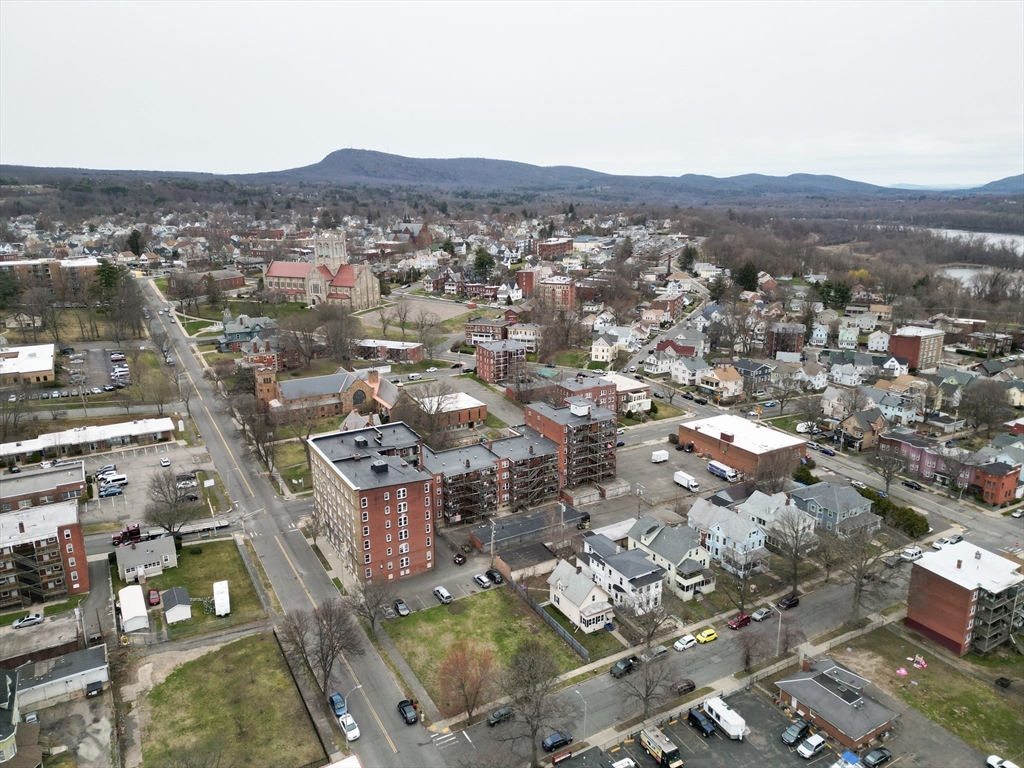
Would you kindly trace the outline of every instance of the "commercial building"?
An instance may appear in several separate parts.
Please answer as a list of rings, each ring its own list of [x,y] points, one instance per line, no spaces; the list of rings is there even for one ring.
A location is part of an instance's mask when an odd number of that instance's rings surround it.
[[[616,411],[618,402],[616,383],[604,377],[583,376],[582,374],[574,378],[568,378],[555,384],[554,388],[560,405],[564,405],[571,398],[582,398],[588,400],[601,407],[609,410]]]
[[[553,237],[547,239],[533,242],[533,250],[539,259],[544,260],[553,260],[559,256],[568,255],[573,252],[573,238],[562,237],[560,238]]]
[[[472,429],[482,425],[487,417],[487,408],[486,404],[462,392],[456,391],[449,394],[430,396],[409,395],[422,411],[434,418],[438,429],[449,431]]]
[[[58,601],[89,592],[89,574],[77,500],[0,513],[0,609],[28,606],[36,602]]]
[[[355,344],[355,354],[363,359],[376,360],[385,360],[397,363],[412,364],[422,362],[424,358],[424,346],[420,343],[378,339],[363,339]]]
[[[49,468],[39,468],[27,469],[17,474],[5,474],[0,485],[0,512],[5,512],[83,498],[87,494],[84,464],[80,461],[73,461]]]
[[[46,433],[34,439],[0,444],[0,461],[26,463],[49,457],[64,457],[139,445],[146,445],[173,439],[174,427],[172,419],[165,417],[154,419],[146,419],[107,425],[78,427],[60,432]]]
[[[525,365],[527,349],[527,345],[519,342],[505,340],[481,343],[477,345],[476,356],[477,375],[485,381],[492,384],[508,380],[525,374]]]
[[[315,509],[324,519],[327,537],[355,577],[362,581],[387,581],[434,570],[434,528],[443,517],[443,488],[435,483],[433,475],[420,467],[423,449],[420,437],[404,423],[398,422],[365,429],[314,436],[309,441],[311,456]]]
[[[906,359],[911,369],[922,370],[936,367],[941,359],[945,335],[942,330],[915,326],[905,326],[891,335],[889,341],[889,351],[892,355]]]
[[[795,468],[806,451],[806,440],[752,422],[744,418],[732,415],[722,415],[683,423],[679,427],[679,440],[681,444],[693,443],[696,451],[752,477],[756,476],[760,467],[767,469],[777,456],[785,463],[787,476]]]
[[[988,653],[1007,640],[1011,632],[1019,628],[1024,620],[1024,582],[1019,563],[983,549],[967,541],[961,541],[936,551],[929,551],[913,564],[907,598],[906,626],[918,632],[960,656],[971,650],[980,654]]]
[[[38,345],[7,347],[0,349],[0,386],[4,387],[21,385],[26,386],[53,382],[55,377],[54,365],[55,349],[54,343]]]
[[[525,408],[525,425],[558,445],[559,459],[559,488],[573,488],[586,484],[596,484],[603,480],[614,478],[616,473],[616,436],[617,422],[613,412],[582,398],[570,398],[564,407],[556,408],[544,403],[530,403]]]

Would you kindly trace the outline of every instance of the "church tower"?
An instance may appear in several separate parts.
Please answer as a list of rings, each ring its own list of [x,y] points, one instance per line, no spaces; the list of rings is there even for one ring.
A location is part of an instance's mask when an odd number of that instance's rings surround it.
[[[346,240],[344,231],[330,231],[318,233],[312,237],[312,243],[314,250],[314,266],[326,266],[333,275],[337,274],[339,268],[348,263]]]
[[[273,368],[265,367],[261,367],[255,371],[255,394],[258,405],[261,411],[265,411],[269,409],[269,404],[272,400],[276,399],[280,400],[280,390],[276,380],[276,373]]]

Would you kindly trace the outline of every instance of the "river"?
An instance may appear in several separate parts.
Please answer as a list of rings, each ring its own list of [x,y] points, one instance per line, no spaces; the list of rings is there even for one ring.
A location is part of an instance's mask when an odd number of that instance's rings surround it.
[[[994,233],[974,232],[946,229],[926,228],[931,232],[947,239],[965,239],[982,238],[988,243],[995,245],[1006,245],[1015,250],[1018,255],[1024,256],[1024,235]]]

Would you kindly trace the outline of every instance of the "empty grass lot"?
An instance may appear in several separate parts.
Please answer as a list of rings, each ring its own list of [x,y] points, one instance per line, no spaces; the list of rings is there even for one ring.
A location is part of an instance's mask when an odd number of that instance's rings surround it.
[[[185,755],[210,757],[220,754],[234,765],[276,767],[287,765],[303,765],[325,757],[276,642],[270,633],[248,637],[220,648],[178,668],[150,692],[146,704],[151,712],[143,741],[143,757],[146,765],[185,764]]]
[[[440,699],[437,683],[437,667],[444,658],[443,651],[459,638],[464,638],[494,652],[498,664],[503,666],[511,656],[521,639],[532,636],[548,644],[555,652],[560,672],[564,673],[580,665],[581,661],[533,611],[504,587],[499,587],[458,600],[447,606],[440,605],[416,612],[405,618],[386,621],[385,630],[435,701]]]
[[[589,635],[576,629],[561,612],[552,605],[547,605],[543,609],[553,618],[583,646],[589,653],[591,662],[624,650],[624,646],[617,640],[613,634],[602,629]]]
[[[850,642],[851,652],[840,654],[840,660],[893,696],[902,700],[957,736],[983,752],[1020,756],[1021,736],[1024,731],[1024,712],[1017,697],[997,691],[994,685],[967,675],[923,648],[884,629],[879,629]],[[929,666],[925,669],[917,669],[906,659],[919,653],[924,656]],[[1008,675],[1019,681],[1024,674],[1024,660],[1017,658],[1012,661],[1017,673]],[[906,677],[896,676],[895,671],[900,667],[906,668],[910,674]],[[991,674],[992,681],[1000,675]]]

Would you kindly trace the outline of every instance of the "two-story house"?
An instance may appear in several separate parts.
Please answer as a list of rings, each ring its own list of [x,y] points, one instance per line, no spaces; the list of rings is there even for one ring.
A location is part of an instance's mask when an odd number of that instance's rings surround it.
[[[605,624],[613,620],[614,615],[608,591],[595,582],[595,573],[585,564],[572,565],[567,560],[560,560],[547,580],[549,588],[549,600],[555,607],[575,627],[588,634],[604,629]]]
[[[670,364],[670,377],[673,382],[684,386],[688,386],[696,384],[700,374],[705,371],[710,370],[710,366],[700,357],[678,357]]]
[[[236,352],[241,350],[241,345],[256,338],[265,339],[276,337],[278,333],[278,322],[268,317],[251,318],[244,314],[233,320],[230,309],[225,309],[223,320],[223,334],[217,338],[219,352]]]
[[[867,410],[859,411],[851,414],[841,421],[839,426],[845,448],[860,452],[872,450],[878,438],[887,428],[887,422],[881,411],[877,407]]]
[[[683,526],[670,526],[649,515],[638,519],[627,535],[627,549],[643,551],[651,562],[665,569],[666,574],[665,585],[684,601],[689,601],[697,594],[707,594],[715,590],[714,574],[710,569],[710,553],[700,545],[700,535],[693,529]]]
[[[743,393],[743,377],[730,364],[703,371],[698,375],[697,386],[703,393],[719,402],[724,402],[738,399]]]
[[[812,516],[816,521],[817,528],[831,532],[842,538],[847,536],[854,530],[863,526],[870,526],[871,531],[877,530],[880,526],[881,518],[870,511],[872,502],[863,496],[852,486],[836,485],[826,482],[820,482],[813,485],[792,490],[791,496],[798,508]]]
[[[857,326],[848,326],[839,329],[837,340],[837,346],[841,349],[846,349],[853,350],[857,347],[859,335]]]
[[[699,533],[701,545],[725,570],[744,577],[760,571],[768,556],[765,546],[765,530],[735,510],[718,506],[705,499],[698,499],[690,509],[687,525]]]
[[[825,389],[828,385],[828,375],[823,366],[816,362],[809,361],[804,363],[796,374],[795,378],[807,389],[817,391]]]
[[[889,334],[881,330],[876,330],[868,336],[867,345],[868,352],[874,352],[879,353],[888,351],[889,343]]]
[[[734,508],[765,531],[765,542],[774,546],[787,546],[798,540],[804,548],[811,549],[816,545],[817,538],[814,533],[815,519],[798,507],[793,502],[789,494],[782,492],[769,495],[755,489],[753,494]]]
[[[829,331],[827,325],[818,324],[814,324],[808,343],[809,346],[824,347],[828,345],[828,337]]]
[[[733,368],[742,375],[744,391],[751,395],[758,396],[764,395],[770,385],[772,369],[768,364],[747,359],[739,359],[733,363]]]
[[[594,574],[594,582],[608,592],[614,605],[619,608],[623,607],[638,614],[642,614],[660,606],[662,601],[662,586],[666,570],[646,559],[644,552],[636,550],[624,550],[604,535],[588,532],[583,537],[584,553]]]

